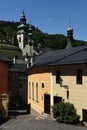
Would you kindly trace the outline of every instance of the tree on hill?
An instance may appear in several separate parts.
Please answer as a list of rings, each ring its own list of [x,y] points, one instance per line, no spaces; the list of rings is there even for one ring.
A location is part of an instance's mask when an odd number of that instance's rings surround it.
[[[37,48],[39,44],[40,45],[43,47],[48,47],[55,50],[58,49],[62,49],[66,47],[67,41],[67,37],[61,34],[50,34],[44,33],[33,25],[32,24],[33,34],[33,39],[35,43],[34,44],[35,48]],[[8,37],[9,39],[13,37],[15,37],[16,39],[17,27],[20,23],[21,22],[15,22],[11,21],[13,22],[7,21],[0,21],[0,39],[5,39],[5,41]],[[78,46],[87,44],[87,42],[80,40],[74,40],[74,46]],[[14,44],[17,45],[17,43]],[[11,44],[13,44],[12,42]]]

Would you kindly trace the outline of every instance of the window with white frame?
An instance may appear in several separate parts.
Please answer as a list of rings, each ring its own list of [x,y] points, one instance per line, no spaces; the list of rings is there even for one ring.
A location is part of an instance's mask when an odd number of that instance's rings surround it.
[[[41,87],[43,90],[45,87],[44,82],[42,82]]]
[[[31,82],[29,82],[29,98],[31,98]]]
[[[34,101],[34,83],[32,81],[32,98]]]
[[[38,83],[36,83],[36,102],[38,102]]]

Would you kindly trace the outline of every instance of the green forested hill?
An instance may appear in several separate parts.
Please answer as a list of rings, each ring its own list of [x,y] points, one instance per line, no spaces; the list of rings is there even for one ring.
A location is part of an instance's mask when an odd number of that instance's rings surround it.
[[[7,32],[9,36],[14,36],[15,35],[17,31],[17,26],[20,24],[18,22],[14,22],[4,21],[0,21],[0,39],[4,37],[6,37],[7,34]]]
[[[35,43],[34,44],[36,48],[39,44],[43,47],[48,47],[52,49],[58,49],[65,48],[66,44],[67,44],[67,40],[66,36],[65,36],[61,34],[50,34],[44,33],[40,30],[34,26],[32,24],[33,34],[33,39]],[[12,37],[16,37],[17,27],[20,23],[18,22],[0,21],[0,39],[6,39],[7,37],[11,38]],[[74,46],[77,46],[87,44],[87,42],[78,40],[74,40]]]

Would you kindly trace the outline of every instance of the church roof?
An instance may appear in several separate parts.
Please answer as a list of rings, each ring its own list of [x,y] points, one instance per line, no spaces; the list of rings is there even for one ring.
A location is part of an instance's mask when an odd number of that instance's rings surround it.
[[[54,51],[50,51],[39,56],[34,63],[34,65],[30,68],[34,67],[47,66],[65,65],[72,64],[76,64],[87,63],[87,45],[85,45],[83,46],[75,47],[67,49],[63,49]]]
[[[16,51],[20,51],[21,53],[21,49],[18,47],[14,45],[2,43],[0,43],[0,50],[11,50],[12,52],[12,50]]]
[[[26,19],[24,12],[23,10],[22,12],[20,20],[21,19]]]
[[[26,32],[22,29],[23,30],[20,30],[16,33],[19,34],[26,34]]]
[[[18,28],[29,28],[24,24],[23,23],[19,25]]]
[[[18,47],[14,45],[5,43],[0,43],[0,53],[1,53],[6,56],[10,58],[12,58],[16,56],[19,58],[23,57],[22,56],[22,50]]]
[[[23,10],[20,18],[20,22],[26,24],[26,18]]]
[[[67,31],[73,31],[73,29],[70,25],[67,29]]]
[[[0,53],[0,60],[7,62],[12,62],[12,60],[6,56]]]

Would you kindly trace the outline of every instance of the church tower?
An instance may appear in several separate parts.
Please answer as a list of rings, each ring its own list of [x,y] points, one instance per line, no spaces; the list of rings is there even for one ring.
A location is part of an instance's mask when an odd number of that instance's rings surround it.
[[[32,26],[30,22],[29,26],[27,23],[26,25],[26,18],[24,12],[25,11],[23,11],[20,18],[20,25],[18,27],[17,37],[18,41],[19,47],[22,51],[22,55],[26,62],[30,64],[31,66],[33,64],[34,58],[34,57],[38,55],[38,53],[34,48],[34,41],[32,35]]]
[[[19,47],[22,51],[23,49],[27,43],[28,38],[27,37],[28,28],[26,24],[26,18],[24,12],[25,11],[23,11],[20,18],[20,25],[18,27],[17,38],[19,46]]]
[[[70,25],[67,30],[67,44],[66,49],[69,48],[73,47],[73,29]]]

